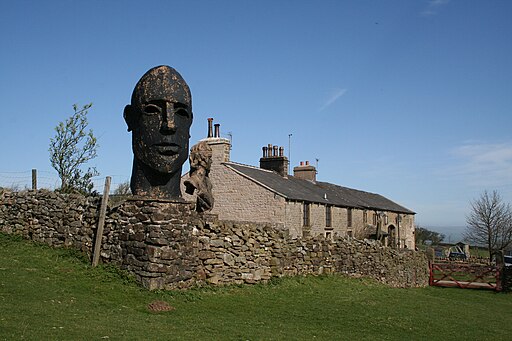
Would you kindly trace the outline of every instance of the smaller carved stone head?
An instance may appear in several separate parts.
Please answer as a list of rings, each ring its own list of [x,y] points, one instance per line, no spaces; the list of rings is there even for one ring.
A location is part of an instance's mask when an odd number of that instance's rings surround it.
[[[189,178],[183,182],[187,193],[192,194],[196,191],[196,210],[200,212],[208,211],[212,209],[214,204],[214,198],[212,192],[212,185],[209,178],[209,174],[212,162],[212,148],[204,141],[202,141],[192,147],[189,158],[190,166]]]

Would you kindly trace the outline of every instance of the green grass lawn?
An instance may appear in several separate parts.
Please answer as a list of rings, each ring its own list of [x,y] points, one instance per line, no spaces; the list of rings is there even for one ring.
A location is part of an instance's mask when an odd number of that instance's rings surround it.
[[[512,340],[512,295],[487,291],[436,288],[402,289],[389,288],[370,280],[348,278],[340,276],[305,277],[282,279],[267,285],[195,289],[187,291],[149,292],[139,287],[129,278],[112,268],[105,267],[91,268],[83,257],[68,250],[56,250],[0,234],[0,340],[491,340]],[[175,310],[156,313],[148,311],[147,305],[156,300],[168,302]]]

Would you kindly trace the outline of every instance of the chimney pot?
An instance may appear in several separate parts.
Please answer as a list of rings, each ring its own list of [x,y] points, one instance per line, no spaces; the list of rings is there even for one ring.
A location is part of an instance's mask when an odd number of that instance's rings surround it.
[[[300,161],[300,166],[303,166],[304,164],[304,162],[302,161]]]
[[[309,161],[306,161],[306,166],[309,166]]]
[[[209,118],[207,119],[208,121],[208,133],[207,137],[209,138],[213,137],[213,128],[212,126],[213,122],[213,118]]]
[[[260,168],[263,169],[273,171],[285,178],[288,176],[289,162],[287,158],[282,154],[284,154],[283,147],[273,146],[271,143],[266,146],[262,147],[263,152],[263,156],[260,160]]]
[[[214,137],[219,138],[220,136],[220,124],[216,123],[218,124],[214,124],[215,131],[214,136]]]

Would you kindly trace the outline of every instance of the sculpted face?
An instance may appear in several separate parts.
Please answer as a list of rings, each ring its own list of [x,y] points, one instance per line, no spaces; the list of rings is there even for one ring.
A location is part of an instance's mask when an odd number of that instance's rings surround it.
[[[161,173],[171,174],[179,171],[181,173],[183,163],[187,160],[188,152],[189,131],[193,116],[190,89],[179,73],[171,67],[165,66],[159,66],[148,71],[138,82],[132,95],[131,105],[126,106],[124,116],[128,126],[128,130],[132,132],[132,147],[135,159],[151,169]]]

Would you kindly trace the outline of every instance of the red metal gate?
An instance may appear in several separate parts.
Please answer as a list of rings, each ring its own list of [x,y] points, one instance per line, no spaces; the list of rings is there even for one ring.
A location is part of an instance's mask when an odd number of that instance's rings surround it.
[[[454,262],[430,262],[430,276],[429,283],[431,286],[452,287],[466,288],[487,289],[498,291],[502,291],[501,274],[500,269],[494,265],[473,264]]]

